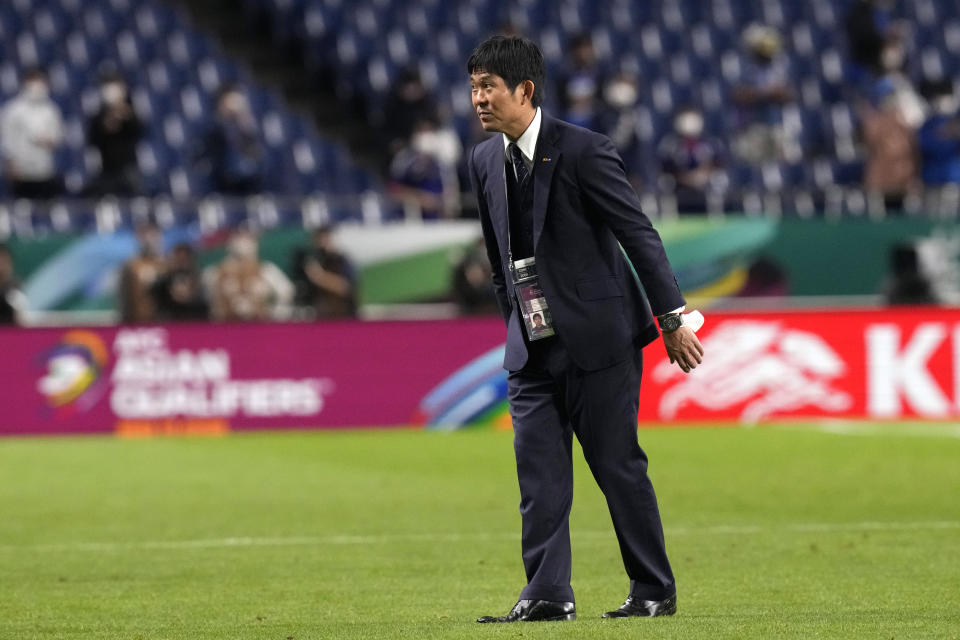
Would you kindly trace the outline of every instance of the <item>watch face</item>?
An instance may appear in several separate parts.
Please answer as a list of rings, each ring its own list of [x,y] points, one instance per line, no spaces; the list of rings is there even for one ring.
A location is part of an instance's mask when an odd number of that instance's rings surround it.
[[[663,318],[660,323],[661,329],[664,331],[671,332],[676,330],[682,325],[682,317],[678,314],[676,315],[670,315]]]

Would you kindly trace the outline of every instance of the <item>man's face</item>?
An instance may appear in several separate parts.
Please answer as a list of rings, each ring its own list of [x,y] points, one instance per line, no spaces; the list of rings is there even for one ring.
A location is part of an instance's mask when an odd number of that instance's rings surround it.
[[[519,84],[512,92],[502,77],[479,70],[470,76],[473,105],[476,111],[483,129],[488,132],[508,132],[515,127],[517,122],[522,121],[526,112],[532,107],[530,101],[524,94],[524,83]]]

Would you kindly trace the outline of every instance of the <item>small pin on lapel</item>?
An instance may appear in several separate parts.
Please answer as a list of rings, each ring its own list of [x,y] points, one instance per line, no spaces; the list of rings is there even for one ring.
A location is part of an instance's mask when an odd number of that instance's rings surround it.
[[[551,160],[551,158],[547,157],[542,157],[541,162],[550,162]]]

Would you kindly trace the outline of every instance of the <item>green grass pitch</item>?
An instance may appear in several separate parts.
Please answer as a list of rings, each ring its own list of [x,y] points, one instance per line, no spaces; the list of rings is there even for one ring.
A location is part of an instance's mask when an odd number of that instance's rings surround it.
[[[679,588],[679,614],[665,619],[600,620],[602,611],[619,605],[628,590],[608,514],[578,450],[572,528],[578,621],[483,627],[472,622],[477,615],[506,613],[524,583],[519,553],[518,498],[510,434],[488,430],[443,434],[414,431],[246,434],[217,438],[133,440],[90,438],[0,440],[0,638],[7,639],[307,639],[613,638],[702,639],[735,638],[960,638],[960,440],[956,426],[865,426],[830,433],[814,428],[643,429],[639,438],[649,454]]]

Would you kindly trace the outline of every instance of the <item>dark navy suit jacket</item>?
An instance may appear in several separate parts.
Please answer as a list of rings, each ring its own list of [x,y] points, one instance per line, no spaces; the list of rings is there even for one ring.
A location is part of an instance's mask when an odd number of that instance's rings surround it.
[[[659,316],[685,304],[657,231],[642,211],[639,199],[626,178],[622,162],[609,138],[542,114],[532,176],[534,181],[533,220],[535,256],[541,284],[558,335],[576,365],[585,370],[598,370],[618,363],[659,336],[651,311]],[[504,367],[512,372],[521,369],[527,361],[527,351],[509,269],[508,254],[508,210],[505,177],[505,155],[502,135],[496,135],[474,147],[469,159],[470,176],[479,202],[479,210],[499,306],[508,328]],[[633,264],[649,302],[648,306],[619,246]]]

